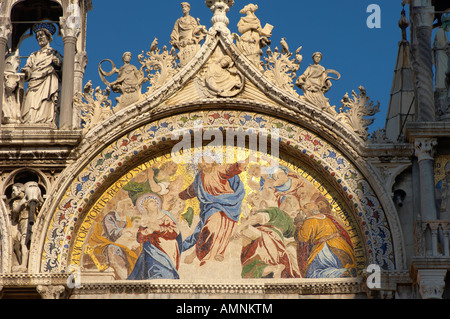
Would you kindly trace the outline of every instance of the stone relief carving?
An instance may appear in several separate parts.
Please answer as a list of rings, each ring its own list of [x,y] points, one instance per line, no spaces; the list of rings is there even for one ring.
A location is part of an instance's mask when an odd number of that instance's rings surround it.
[[[53,24],[47,23],[39,23],[34,26],[33,30],[36,36],[37,41],[41,49],[31,54],[22,70],[25,75],[25,79],[28,83],[28,88],[26,93],[24,106],[22,111],[23,123],[29,124],[33,123],[46,124],[55,124],[60,86],[63,59],[59,52],[49,46],[57,29]]]
[[[374,144],[382,144],[393,143],[393,141],[389,139],[386,135],[386,131],[384,128],[380,128],[372,133],[370,137],[371,138],[370,142]]]
[[[164,45],[162,53],[157,46],[159,41],[155,38],[150,47],[150,50],[146,54],[148,58],[144,58],[144,51],[138,57],[139,61],[144,68],[145,66],[145,71],[150,84],[150,87],[147,88],[147,92],[151,93],[162,86],[165,82],[176,74],[177,70],[177,56],[173,47],[170,51]]]
[[[367,141],[369,134],[367,131],[369,126],[373,123],[374,119],[372,118],[367,118],[374,115],[380,111],[379,107],[380,103],[378,102],[374,107],[374,104],[367,95],[365,88],[361,86],[359,88],[360,94],[358,95],[354,90],[352,93],[353,99],[349,97],[347,92],[341,101],[342,105],[339,109],[339,113],[336,118],[339,120],[355,132],[358,136]]]
[[[319,64],[321,62],[323,55],[319,52],[315,52],[312,57],[314,64],[309,66],[301,76],[297,78],[296,84],[303,92],[303,99],[321,108],[321,110],[326,111],[332,114],[336,114],[335,108],[330,105],[329,99],[324,96],[329,91],[332,86],[331,80],[339,80],[341,77],[340,73],[334,70],[326,70],[323,66]],[[330,77],[329,74],[334,74],[337,78]]]
[[[248,4],[239,12],[242,14],[246,14],[246,16],[241,18],[238,24],[238,29],[241,35],[233,34],[238,48],[250,61],[253,64],[260,69],[262,68],[261,63],[262,49],[272,43],[269,39],[272,34],[273,26],[267,23],[263,29],[260,20],[256,17],[255,12],[258,8],[258,5],[252,4]]]
[[[200,25],[200,20],[195,18],[190,15],[191,6],[188,2],[181,3],[183,13],[183,17],[179,18],[175,23],[173,30],[170,37],[171,39],[170,43],[174,48],[178,50],[179,65],[182,66],[186,65],[195,55],[199,50],[201,46],[201,42],[205,37],[207,33],[207,30],[205,26]]]
[[[76,93],[74,99],[74,106],[77,111],[81,114],[82,126],[85,132],[92,128],[113,114],[111,106],[111,101],[108,99],[110,92],[109,86],[105,90],[101,90],[99,86],[94,90],[92,86],[91,80],[85,85],[83,93],[79,92]],[[83,102],[86,101],[87,103]]]
[[[116,109],[120,110],[127,106],[140,100],[142,96],[142,86],[147,80],[143,71],[143,66],[138,70],[135,66],[130,63],[132,55],[130,52],[125,52],[122,57],[123,66],[117,69],[114,62],[108,59],[102,60],[99,64],[98,69],[101,80],[108,87],[110,87],[113,92],[121,94],[116,100],[117,102]],[[104,71],[101,66],[106,61],[111,63],[112,67],[112,70],[108,72]],[[115,74],[119,74],[116,80],[112,82],[107,81],[105,77],[114,75]]]
[[[264,66],[265,71],[264,73],[275,85],[294,95],[299,95],[294,89],[293,82],[297,72],[300,68],[300,65],[303,59],[302,55],[300,53],[302,47],[298,48],[295,53],[295,59],[291,60],[292,54],[290,51],[285,38],[283,38],[281,42],[282,50],[280,53],[278,47],[276,47],[273,52],[269,47],[267,50],[267,57],[264,58],[265,61]]]
[[[22,122],[21,111],[24,95],[24,74],[17,73],[19,68],[20,62],[20,57],[16,55],[12,55],[7,57],[5,63],[4,84],[3,105],[2,109],[3,113],[3,124],[19,124]]]
[[[230,56],[224,54],[219,50],[217,50],[206,67],[203,70],[197,77],[195,82],[197,87],[203,96],[208,97],[232,97],[236,96],[244,89],[245,81],[244,75],[235,67],[234,62]]]
[[[26,272],[28,261],[30,240],[33,229],[34,222],[41,205],[43,204],[43,200],[38,182],[31,181],[24,184],[20,183],[15,183],[12,187],[11,199],[10,197],[8,201],[10,209],[12,230],[13,244],[16,260],[16,265],[14,265],[12,271],[15,272]]]

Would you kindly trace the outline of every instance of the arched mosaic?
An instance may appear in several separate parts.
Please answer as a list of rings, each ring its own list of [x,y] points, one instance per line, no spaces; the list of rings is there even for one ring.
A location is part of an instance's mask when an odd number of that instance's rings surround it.
[[[336,198],[335,194],[305,170],[299,167],[301,163],[281,161],[275,166],[262,159],[254,163],[226,163],[204,154],[196,163],[175,163],[169,155],[163,155],[136,167],[121,178],[106,191],[87,214],[78,232],[72,252],[70,264],[80,266],[85,270],[114,271],[116,279],[172,279],[207,280],[220,274],[220,279],[263,278],[294,278],[355,277],[365,266],[364,248],[356,221]],[[236,153],[251,153],[247,150],[232,149]],[[319,262],[320,256],[328,256],[327,262]],[[151,203],[153,209],[146,209],[147,200]],[[213,159],[208,164],[205,158]]]
[[[225,236],[226,248],[235,255],[220,255],[220,247],[210,242],[213,231],[198,233],[203,245],[198,244],[188,247],[187,241],[191,239],[205,206],[200,206],[198,183],[195,173],[179,163],[174,174],[167,182],[175,188],[177,178],[183,177],[183,182],[177,185],[177,191],[184,192],[184,201],[176,200],[175,211],[161,193],[156,195],[154,201],[160,217],[168,228],[177,229],[171,233],[172,263],[177,274],[172,271],[173,278],[180,277],[198,276],[200,267],[208,267],[207,263],[201,264],[207,258],[216,258],[231,263],[229,276],[249,278],[272,277],[305,277],[312,276],[307,270],[308,259],[297,256],[309,256],[311,247],[302,247],[301,242],[310,239],[307,231],[301,232],[301,222],[305,220],[309,208],[325,216],[318,204],[321,198],[325,198],[329,227],[334,226],[336,231],[328,235],[340,239],[346,271],[344,276],[354,276],[368,264],[375,263],[386,269],[395,269],[394,249],[388,221],[380,203],[366,179],[348,159],[323,139],[302,128],[285,121],[257,113],[230,111],[203,111],[186,114],[182,114],[151,123],[132,131],[107,147],[91,161],[75,179],[66,192],[50,222],[42,253],[42,270],[46,272],[64,271],[70,264],[81,265],[85,268],[103,270],[119,263],[106,262],[105,249],[112,241],[104,240],[104,218],[117,221],[129,232],[129,239],[118,246],[124,252],[123,267],[114,268],[116,279],[146,279],[142,272],[150,254],[145,248],[151,236],[138,221],[148,210],[145,203],[139,210],[140,196],[152,193],[149,188],[142,188],[141,193],[131,186],[150,182],[149,172],[157,172],[174,159],[168,154],[155,157],[140,165],[123,172],[95,203],[90,203],[90,199],[110,176],[115,174],[135,156],[172,137],[174,131],[194,133],[200,121],[204,131],[213,128],[221,131],[231,129],[251,134],[256,130],[278,130],[280,143],[298,156],[280,154],[278,175],[292,181],[290,186],[303,184],[304,197],[298,193],[283,197],[278,191],[278,198],[265,208],[252,205],[252,197],[261,194],[253,189],[250,181],[261,183],[261,178],[252,180],[252,162],[238,173],[237,167],[234,176],[238,176],[243,188],[236,214],[230,214],[235,227]],[[263,224],[246,223],[255,212],[264,210],[262,222],[267,220],[278,221],[283,220],[274,217],[278,212],[293,229],[269,242],[285,252],[286,260],[270,263],[266,257],[262,265],[253,254],[258,244],[252,247],[251,243],[258,240]],[[241,225],[253,226],[246,236],[242,236]],[[289,204],[298,206],[292,214],[287,213]],[[268,164],[261,159],[254,165],[261,164],[266,169]],[[196,272],[189,271],[192,264],[197,262]],[[237,186],[228,182],[234,193],[238,191]],[[271,272],[267,269],[281,264],[285,268],[279,267]],[[215,170],[226,169],[219,164]],[[194,185],[195,191],[189,190],[190,185]],[[192,260],[185,259],[193,254]]]

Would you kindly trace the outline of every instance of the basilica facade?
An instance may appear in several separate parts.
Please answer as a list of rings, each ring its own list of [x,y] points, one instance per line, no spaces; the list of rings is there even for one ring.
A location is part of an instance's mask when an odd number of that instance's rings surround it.
[[[113,298],[253,298],[438,299],[450,297],[447,272],[450,267],[450,116],[448,31],[450,19],[445,1],[410,0],[399,15],[401,33],[388,113],[385,127],[370,134],[368,129],[379,110],[362,85],[343,97],[339,107],[331,105],[327,93],[342,74],[321,65],[322,53],[315,52],[310,67],[302,67],[301,47],[293,51],[283,39],[279,47],[270,46],[273,26],[258,19],[258,5],[237,3],[233,0],[209,0],[204,3],[211,11],[211,25],[206,26],[190,14],[191,3],[180,3],[182,16],[176,20],[170,38],[170,46],[161,46],[156,38],[138,58],[140,66],[131,64],[131,53],[124,52],[121,67],[106,59],[98,64],[98,75],[104,86],[96,87],[84,75],[87,63],[86,37],[89,12],[94,9],[91,0],[7,0],[0,2],[0,48],[7,54],[0,56],[0,197],[0,297],[7,299],[30,298],[54,299]],[[20,67],[20,47],[23,40],[32,34],[40,48]],[[62,36],[64,52],[52,49],[53,36]],[[241,20],[229,22],[228,11],[240,10]],[[237,24],[238,34],[229,30],[230,23]]]

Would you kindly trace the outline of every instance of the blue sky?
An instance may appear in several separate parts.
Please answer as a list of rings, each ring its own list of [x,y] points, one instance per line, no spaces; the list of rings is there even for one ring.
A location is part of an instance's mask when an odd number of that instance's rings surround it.
[[[229,27],[232,32],[237,32],[237,24],[241,16],[239,12],[248,2],[258,4],[259,9],[256,13],[262,24],[268,23],[274,26],[271,48],[278,46],[282,36],[286,38],[292,52],[301,45],[304,59],[296,75],[300,75],[312,61],[311,57],[314,52],[319,51],[323,53],[322,65],[328,69],[335,69],[341,73],[343,79],[333,82],[333,87],[327,94],[332,105],[340,106],[340,101],[346,92],[356,90],[361,85],[365,87],[370,98],[381,103],[381,112],[377,114],[376,122],[370,127],[370,131],[384,127],[398,46],[401,36],[398,22],[402,8],[401,0],[327,0],[317,1],[295,0],[264,0],[244,1],[236,0],[228,15],[230,22]],[[169,40],[174,23],[182,14],[180,4],[182,0],[151,1],[147,0],[134,0],[126,2],[117,0],[93,0],[94,9],[88,13],[88,26],[87,49],[89,61],[84,79],[84,83],[91,79],[94,86],[105,88],[99,77],[97,69],[99,62],[104,59],[112,59],[118,67],[122,65],[121,56],[126,51],[130,51],[133,55],[132,63],[139,67],[137,56],[143,51],[147,52],[154,37],[158,38],[160,49],[164,45],[170,47]],[[191,15],[200,19],[200,23],[210,28],[212,13],[206,6],[204,0],[191,0]],[[366,10],[370,4],[378,4],[381,9],[381,29],[368,29],[366,22],[370,14]],[[52,46],[61,52],[63,51],[62,39],[56,36]],[[34,39],[29,39],[33,48],[38,49]]]

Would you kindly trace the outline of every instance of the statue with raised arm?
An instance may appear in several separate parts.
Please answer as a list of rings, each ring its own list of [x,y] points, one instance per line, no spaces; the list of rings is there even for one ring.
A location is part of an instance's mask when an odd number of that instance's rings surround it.
[[[304,92],[303,98],[308,102],[313,104],[330,113],[336,114],[336,111],[330,106],[328,97],[327,99],[324,94],[328,92],[332,86],[331,80],[339,80],[341,76],[336,70],[327,70],[319,64],[322,59],[322,54],[319,52],[315,52],[312,57],[314,64],[309,66],[301,76],[297,79],[296,84]],[[330,73],[336,75],[338,78],[333,78],[329,76]]]
[[[101,61],[98,67],[100,77],[104,84],[111,88],[113,92],[121,94],[117,99],[117,103],[116,108],[119,110],[140,100],[142,95],[142,86],[148,79],[146,78],[143,70],[144,66],[143,66],[138,70],[135,66],[130,63],[132,55],[130,52],[125,52],[122,57],[123,66],[118,69],[112,61],[108,59]],[[106,61],[110,62],[112,65],[112,70],[109,72],[105,72],[101,67],[102,63]],[[115,74],[116,72],[118,75],[117,79],[112,82],[108,82],[105,78],[105,76],[111,76]]]
[[[183,13],[183,17],[179,18],[175,23],[171,36],[170,44],[175,48],[179,50],[178,56],[179,60],[179,66],[184,66],[193,58],[200,48],[200,42],[205,38],[207,31],[205,26],[200,25],[199,19],[196,19],[190,15],[191,6],[188,2],[181,3]]]
[[[273,28],[270,24],[266,24],[264,28],[262,28],[260,21],[256,16],[254,12],[258,9],[258,5],[252,4],[248,4],[239,12],[242,14],[246,14],[246,16],[241,18],[238,24],[238,29],[241,34],[241,36],[234,35],[236,39],[236,43],[241,52],[249,59],[251,63],[260,68],[262,68],[261,63],[262,49],[271,43],[270,39]]]
[[[57,29],[52,23],[38,23],[33,28],[40,50],[31,54],[22,70],[25,75],[25,81],[28,81],[28,87],[22,112],[23,123],[56,124],[57,105],[61,80],[61,73],[63,61],[62,57],[59,52],[49,46]]]

